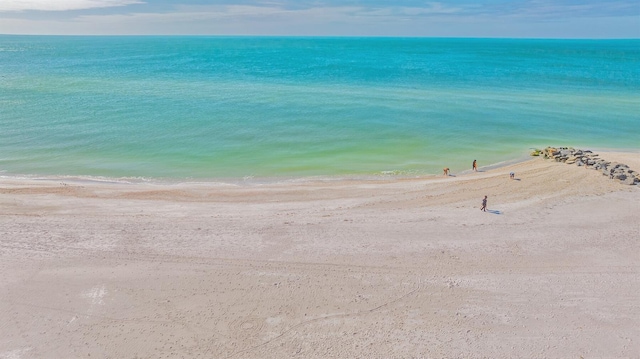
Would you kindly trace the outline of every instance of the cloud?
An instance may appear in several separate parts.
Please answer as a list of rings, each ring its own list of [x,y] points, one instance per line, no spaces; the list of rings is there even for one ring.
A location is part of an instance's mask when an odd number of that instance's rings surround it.
[[[368,22],[374,23],[385,20],[390,21],[403,19],[409,17],[418,17],[438,15],[451,15],[463,12],[462,8],[444,6],[440,3],[429,3],[424,7],[386,6],[375,7],[371,6],[316,6],[292,8],[280,3],[262,3],[262,5],[207,5],[201,6],[185,5],[173,7],[173,11],[161,12],[141,12],[122,14],[103,15],[95,14],[78,16],[75,20],[84,22],[109,21],[143,21],[171,22],[215,20],[275,21],[307,22],[314,21],[324,21],[333,22],[337,21]]]
[[[0,0],[0,33],[91,34],[205,34],[232,35],[395,36],[432,36],[583,37],[638,37],[637,18],[640,6],[637,0],[535,0],[399,0],[393,3],[382,0],[71,0]]]
[[[103,8],[125,6],[135,4],[141,4],[145,2],[138,0],[2,0],[0,3],[0,12],[17,12],[30,10],[43,11],[57,11],[84,10],[98,8]]]
[[[640,3],[635,0],[610,0],[605,2],[600,0],[527,0],[525,1],[515,2],[508,4],[486,4],[477,8],[479,13],[494,16],[515,16],[542,19],[560,19],[583,18],[587,17],[636,16],[640,15]]]
[[[214,21],[218,23],[222,21],[227,22],[235,22],[240,21],[244,23],[283,21],[287,23],[337,21],[353,20],[366,12],[360,7],[314,8],[295,10],[277,7],[239,5],[231,6],[217,6],[189,7],[181,8],[180,11],[160,13],[140,13],[105,15],[84,15],[76,17],[75,22],[80,23],[90,23],[94,24],[117,23],[126,24],[143,23],[170,24],[207,22]]]

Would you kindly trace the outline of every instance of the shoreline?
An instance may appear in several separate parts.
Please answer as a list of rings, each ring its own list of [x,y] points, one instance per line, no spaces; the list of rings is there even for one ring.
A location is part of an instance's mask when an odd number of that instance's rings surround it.
[[[637,226],[640,210],[640,186],[624,186],[594,171],[533,156],[530,160],[488,170],[448,177],[442,175],[407,179],[316,181],[245,186],[200,184],[154,185],[44,181],[0,179],[0,316],[13,325],[0,326],[0,357],[200,357],[273,359],[303,355],[309,359],[368,357],[636,357],[640,349],[637,325],[640,315],[640,245]],[[624,162],[636,170],[639,159],[634,153],[603,153],[603,158]],[[482,196],[489,195],[488,212],[479,211]]]
[[[371,174],[300,176],[289,176],[255,177],[251,176],[239,177],[227,177],[203,179],[186,178],[126,177],[80,176],[21,174],[9,174],[0,172],[0,180],[12,181],[59,182],[79,184],[146,185],[156,185],[177,186],[182,185],[243,186],[268,185],[282,183],[290,183],[358,181],[369,182],[397,180],[436,178],[441,177],[442,173],[406,174],[394,174],[390,171],[383,171],[376,174]],[[615,162],[631,161],[630,167],[640,171],[640,161],[635,161],[635,155],[640,156],[640,149],[597,149],[591,149],[595,153],[609,154],[622,160]],[[527,154],[511,159],[479,167],[480,171],[490,171],[529,161],[535,157]],[[450,173],[454,176],[462,176],[472,174],[472,170],[468,169]]]

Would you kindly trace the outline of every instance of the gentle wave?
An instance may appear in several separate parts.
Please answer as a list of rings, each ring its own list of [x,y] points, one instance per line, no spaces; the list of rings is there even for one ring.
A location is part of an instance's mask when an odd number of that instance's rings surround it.
[[[444,166],[456,172],[468,170],[474,158],[483,166],[525,157],[529,148],[551,145],[629,149],[637,149],[640,136],[640,41],[575,41],[451,39],[345,39],[166,37],[22,37],[0,36],[0,49],[20,48],[20,53],[0,51],[0,154],[0,168],[8,173],[42,176],[91,176],[109,178],[172,179],[232,179],[237,182],[274,178],[420,176],[440,173]]]

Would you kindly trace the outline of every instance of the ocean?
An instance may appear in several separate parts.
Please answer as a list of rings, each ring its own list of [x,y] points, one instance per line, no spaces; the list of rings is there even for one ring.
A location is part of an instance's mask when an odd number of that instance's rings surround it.
[[[469,170],[475,158],[481,167],[525,158],[532,148],[561,145],[592,149],[639,150],[640,146],[640,40],[558,40],[512,39],[237,37],[190,37],[0,36],[0,176],[11,176],[129,180],[209,181],[254,179],[419,176],[441,173],[444,166],[456,173]]]

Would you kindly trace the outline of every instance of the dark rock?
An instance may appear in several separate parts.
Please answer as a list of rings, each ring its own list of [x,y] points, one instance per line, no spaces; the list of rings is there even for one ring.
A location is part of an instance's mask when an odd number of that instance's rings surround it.
[[[629,185],[640,184],[640,173],[631,169],[628,165],[604,160],[590,150],[585,150],[575,149],[571,147],[547,147],[543,150],[536,150],[540,155],[546,159],[552,159],[558,162],[563,162],[567,164],[571,164],[575,163],[577,166],[595,169],[611,179],[616,179],[621,183]]]
[[[633,185],[635,184],[637,179],[633,177],[628,177],[623,180],[621,180],[621,183],[627,185]]]

